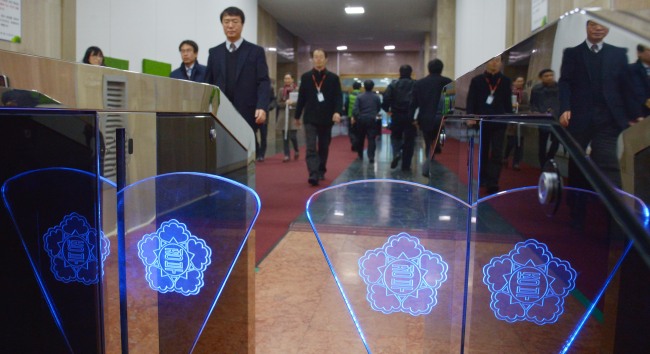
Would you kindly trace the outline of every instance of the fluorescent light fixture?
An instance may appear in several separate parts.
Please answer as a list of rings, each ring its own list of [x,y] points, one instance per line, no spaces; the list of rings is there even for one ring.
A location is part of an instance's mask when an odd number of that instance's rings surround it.
[[[271,52],[276,52],[277,50],[277,48],[275,47],[270,47],[267,49]]]
[[[395,49],[395,45],[387,45],[383,47],[385,48],[383,49],[388,50],[393,50]]]
[[[365,9],[363,7],[359,6],[346,6],[345,9],[346,14],[361,14],[365,13]]]
[[[348,49],[348,47],[344,45],[340,45],[342,46],[338,46],[335,48],[339,51],[344,51]]]
[[[451,220],[451,216],[447,215],[439,215],[439,221],[449,221]]]
[[[438,46],[437,45],[433,45],[432,48],[432,49],[436,50],[434,49],[438,49]]]

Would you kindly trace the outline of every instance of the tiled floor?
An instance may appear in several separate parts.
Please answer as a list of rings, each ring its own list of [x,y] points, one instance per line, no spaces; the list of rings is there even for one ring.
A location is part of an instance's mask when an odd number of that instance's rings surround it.
[[[508,254],[512,246],[507,234],[520,238],[511,227],[495,227],[494,223],[504,224],[505,220],[498,217],[485,218],[489,213],[471,215],[476,228],[489,226],[489,230],[498,230],[499,239],[489,239],[491,232],[480,242],[476,239],[471,246],[472,259],[466,263],[466,240],[455,232],[467,225],[470,216],[459,208],[436,202],[426,208],[429,213],[457,219],[456,225],[443,232],[438,226],[424,225],[418,228],[425,236],[421,237],[422,246],[428,250],[432,249],[448,262],[450,271],[447,275],[448,286],[440,287],[437,298],[438,302],[428,316],[410,316],[404,313],[384,314],[371,310],[366,301],[366,285],[360,281],[358,259],[368,250],[378,249],[385,238],[376,237],[372,224],[368,228],[341,226],[319,230],[320,244],[304,217],[297,220],[283,239],[261,263],[256,274],[256,353],[367,353],[459,353],[461,345],[461,323],[465,301],[468,309],[464,348],[466,353],[527,353],[558,352],[558,339],[574,329],[575,321],[562,320],[568,318],[579,318],[584,309],[577,296],[567,296],[564,301],[565,315],[557,323],[541,325],[520,321],[514,324],[496,320],[489,306],[480,306],[490,302],[490,293],[483,283],[483,265],[488,263],[492,254]],[[412,171],[391,170],[389,165],[392,157],[388,135],[382,135],[374,165],[356,160],[332,185],[360,179],[388,178],[426,184],[430,181],[421,174],[422,149],[418,148]],[[571,352],[582,353],[608,352],[603,334],[607,327],[591,317]],[[369,349],[362,341],[325,259],[321,246],[325,249],[362,327]],[[381,226],[381,232],[399,230],[389,212],[389,227]],[[445,174],[450,183],[458,183],[453,174]],[[473,295],[466,299],[462,295],[469,292]],[[351,210],[343,206],[346,216]],[[372,201],[359,207],[372,206]],[[466,277],[469,285],[465,288]]]

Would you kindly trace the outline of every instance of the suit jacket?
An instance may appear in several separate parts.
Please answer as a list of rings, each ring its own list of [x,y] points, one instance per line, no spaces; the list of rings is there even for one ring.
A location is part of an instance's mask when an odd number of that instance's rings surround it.
[[[579,133],[585,131],[593,122],[596,103],[591,95],[592,79],[589,72],[587,61],[590,54],[586,41],[577,46],[565,49],[562,60],[561,75],[559,80],[560,102],[560,115],[567,110],[571,110],[571,119],[568,129],[571,133]],[[624,129],[629,126],[629,120],[628,111],[630,106],[626,104],[629,88],[627,80],[627,70],[628,62],[625,48],[620,48],[604,43],[600,52],[603,56],[601,75],[604,102],[619,128]]]
[[[198,64],[198,60],[196,60],[192,72],[191,77],[187,77],[186,69],[184,63],[181,63],[180,67],[175,70],[171,72],[170,76],[171,78],[187,80],[198,82],[204,82],[206,73],[206,66]]]
[[[441,119],[441,112],[438,110],[442,91],[445,85],[449,84],[452,80],[439,74],[430,74],[430,75],[415,82],[412,93],[412,98],[409,110],[409,117],[411,120],[414,118],[416,109],[419,109],[417,120],[419,126],[422,131],[431,131],[435,130]]]
[[[260,109],[267,110],[270,102],[270,87],[271,87],[265,55],[263,48],[244,40],[237,50],[238,54],[238,60],[236,70],[236,81],[234,89],[234,96],[231,100],[234,106],[237,110],[247,121],[252,127],[255,122],[255,110]],[[210,49],[209,54],[205,82],[218,86],[225,95],[227,78],[226,67],[226,42]]]
[[[647,100],[650,99],[650,79],[647,75],[646,70],[641,61],[637,59],[637,62],[629,65],[629,74],[632,85],[633,92],[635,96],[635,105],[636,109],[632,117],[644,117],[650,115],[650,109],[645,105]]]

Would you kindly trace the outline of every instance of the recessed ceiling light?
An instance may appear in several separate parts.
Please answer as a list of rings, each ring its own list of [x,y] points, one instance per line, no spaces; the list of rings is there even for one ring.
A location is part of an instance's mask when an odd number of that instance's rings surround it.
[[[271,52],[276,52],[277,50],[278,49],[274,47],[270,47],[267,49]]]
[[[393,50],[395,49],[395,45],[387,45],[383,47],[385,48],[383,49],[388,50]]]
[[[344,51],[348,49],[348,47],[344,45],[340,46],[338,46],[335,48],[339,51]]]
[[[345,9],[346,14],[361,14],[365,13],[365,9],[363,7],[359,6],[346,6]]]

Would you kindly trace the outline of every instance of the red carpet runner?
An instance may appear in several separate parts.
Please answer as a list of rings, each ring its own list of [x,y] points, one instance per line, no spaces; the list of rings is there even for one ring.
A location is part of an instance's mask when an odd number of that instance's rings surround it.
[[[256,162],[256,191],[260,197],[262,206],[259,217],[255,225],[256,235],[256,263],[260,263],[287,232],[291,223],[305,211],[305,206],[308,199],[313,193],[322,188],[329,186],[356,158],[357,154],[351,151],[348,136],[337,136],[332,139],[330,147],[325,180],[320,182],[320,186],[313,187],[307,183],[308,175],[306,164],[304,159],[305,153],[304,147],[300,148],[300,159],[292,160],[286,163],[282,162],[284,155],[280,153],[269,157],[263,162]]]

